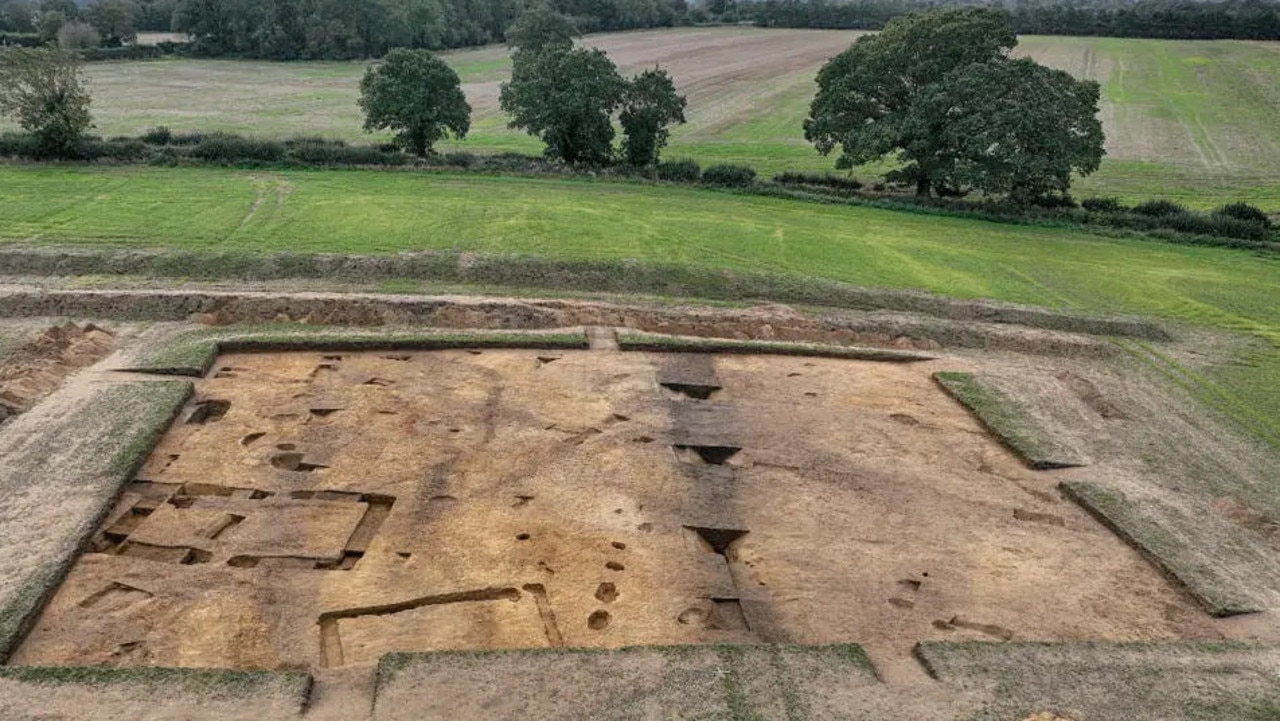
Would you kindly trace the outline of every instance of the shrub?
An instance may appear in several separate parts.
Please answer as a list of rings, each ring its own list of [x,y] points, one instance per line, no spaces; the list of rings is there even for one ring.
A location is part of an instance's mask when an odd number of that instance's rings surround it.
[[[397,147],[394,151],[387,151],[375,146],[364,145],[341,148],[338,162],[349,165],[373,165],[394,166],[403,165],[409,162],[410,158]]]
[[[150,156],[150,149],[147,144],[140,140],[122,137],[105,140],[94,138],[86,139],[80,143],[75,158],[79,160],[113,160],[121,162],[138,162]]]
[[[700,180],[702,172],[698,163],[691,159],[678,159],[676,160],[660,162],[657,166],[657,177],[661,180],[672,182],[695,183]]]
[[[191,151],[191,156],[208,161],[229,163],[246,162],[277,162],[285,158],[286,150],[284,144],[273,140],[240,136],[230,134],[216,133],[204,137]]]
[[[516,173],[535,173],[545,171],[548,167],[547,161],[538,157],[508,152],[478,158],[476,164],[480,170]]]
[[[64,49],[73,50],[87,50],[95,48],[100,44],[101,39],[99,33],[89,24],[76,21],[71,21],[62,25],[57,34],[58,45]]]
[[[1172,216],[1176,215],[1185,214],[1188,212],[1186,208],[1174,202],[1166,200],[1153,200],[1140,203],[1131,210],[1136,214],[1158,217]]]
[[[205,133],[195,132],[193,133],[171,134],[168,143],[175,146],[193,146],[198,145],[205,140],[207,136]]]
[[[1248,222],[1258,223],[1269,228],[1271,223],[1266,213],[1260,209],[1247,203],[1241,202],[1236,202],[1219,207],[1213,211],[1213,215],[1229,217]]]
[[[39,144],[37,139],[29,133],[6,132],[0,135],[0,157],[36,157],[39,153]]]
[[[1073,198],[1068,195],[1046,195],[1035,199],[1034,204],[1038,207],[1048,209],[1073,209],[1079,207]]]
[[[139,137],[143,142],[152,145],[164,146],[169,144],[173,137],[171,130],[166,126],[158,126],[145,132]]]
[[[754,183],[756,176],[756,172],[753,168],[746,166],[726,164],[719,164],[707,168],[702,175],[702,182],[707,184],[728,187],[747,187]]]
[[[323,165],[340,164],[345,163],[345,153],[347,146],[345,141],[326,138],[315,136],[289,138],[283,142],[286,152],[286,156],[291,160],[307,164]]]
[[[786,185],[807,185],[825,187],[838,190],[855,191],[863,187],[862,183],[851,177],[829,174],[790,172],[777,173],[773,178],[774,182]]]
[[[150,165],[170,167],[178,165],[180,157],[177,151],[173,148],[167,146],[158,148],[149,159]]]
[[[20,33],[0,32],[0,46],[10,46],[34,48],[44,45],[46,41],[39,33]]]
[[[147,46],[130,45],[121,47],[89,47],[78,50],[77,54],[86,62],[117,60],[143,60],[160,58],[164,55],[161,50],[154,46]]]
[[[1124,207],[1117,198],[1088,198],[1081,201],[1081,205],[1084,209],[1092,212],[1105,213],[1113,213],[1121,211]]]
[[[452,152],[444,155],[443,160],[445,165],[460,168],[468,168],[475,164],[476,159],[474,155],[468,152]]]
[[[316,142],[292,140],[285,142],[286,153],[288,158],[302,163],[322,165],[331,164],[342,162],[344,146],[337,146],[324,142]]]
[[[162,55],[174,55],[185,54],[189,49],[191,44],[187,42],[165,41],[161,41],[154,45]]]
[[[346,141],[339,139],[332,139],[321,136],[294,136],[283,141],[286,148],[290,148],[302,145],[319,146],[325,146],[341,148],[347,147]]]
[[[1266,240],[1269,234],[1267,228],[1258,223],[1223,215],[1183,212],[1185,213],[1161,217],[1161,225],[1181,232],[1258,240]]]

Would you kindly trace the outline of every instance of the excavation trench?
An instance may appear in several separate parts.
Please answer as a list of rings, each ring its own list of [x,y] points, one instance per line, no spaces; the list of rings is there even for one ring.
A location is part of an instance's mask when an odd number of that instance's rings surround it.
[[[570,327],[623,328],[675,335],[867,345],[922,350],[956,347],[998,349],[1039,354],[1100,357],[1115,353],[1113,346],[1092,336],[1116,336],[1168,341],[1166,331],[1148,321],[1077,316],[1057,311],[928,297],[928,302],[854,305],[854,310],[828,310],[820,314],[801,313],[784,306],[769,305],[746,308],[625,304],[588,300],[554,300],[375,295],[371,294],[165,291],[14,291],[0,292],[0,315],[7,317],[57,316],[137,320],[195,321],[216,325],[283,322],[354,326],[428,326],[442,328],[541,329]]]
[[[907,656],[919,640],[1119,640],[1210,636],[1209,620],[1145,561],[1082,511],[1052,494],[1056,479],[1022,466],[930,381],[936,363],[901,364],[802,357],[485,349],[481,351],[288,352],[222,356],[209,377],[124,493],[10,662],[31,665],[193,666],[292,669],[372,664],[388,652],[463,649],[589,647],[787,641],[801,643],[859,642]]]

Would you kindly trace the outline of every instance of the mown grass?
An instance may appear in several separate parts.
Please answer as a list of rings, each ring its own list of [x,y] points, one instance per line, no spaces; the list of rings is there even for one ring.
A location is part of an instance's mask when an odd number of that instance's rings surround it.
[[[1030,36],[1023,38],[1018,52],[1103,84],[1103,114],[1110,152],[1100,172],[1079,182],[1077,195],[1116,195],[1126,199],[1170,197],[1199,208],[1239,199],[1280,211],[1280,88],[1280,55],[1276,43],[1179,41]],[[668,156],[688,156],[706,163],[749,163],[766,175],[785,170],[832,169],[834,158],[822,158],[803,139],[801,129],[823,53],[812,56],[807,67],[796,67],[791,57],[755,58],[770,38],[799,33],[835,53],[857,34],[745,28],[706,28],[588,36],[587,41],[636,60],[631,72],[658,62],[671,70],[691,99],[688,125],[674,129]],[[135,135],[158,124],[184,131],[223,131],[278,136],[318,134],[352,140],[386,138],[363,135],[356,97],[365,62],[272,63],[252,61],[170,59],[161,61],[94,64],[88,69],[99,133]],[[496,102],[496,84],[508,78],[510,66],[504,47],[494,46],[443,54],[458,72],[476,110],[468,140],[441,144],[444,150],[539,152],[539,142],[509,127]],[[661,50],[637,51],[637,38]],[[857,174],[869,179],[878,169],[866,167]],[[697,61],[710,52],[713,61]]]
[[[1258,343],[1231,362],[1196,373],[1195,383],[1230,406],[1245,409],[1257,434],[1280,447],[1280,260],[1248,252],[1104,238],[1077,231],[1008,225],[856,207],[831,206],[673,186],[654,186],[571,179],[506,178],[370,171],[261,173],[206,169],[0,167],[0,238],[36,244],[177,248],[191,250],[391,253],[410,250],[445,249],[459,252],[520,253],[562,260],[620,261],[627,259],[687,267],[691,272],[754,271],[821,278],[860,285],[920,289],[960,298],[988,298],[1076,311],[1151,315],[1254,336]],[[263,186],[271,189],[255,207]]]

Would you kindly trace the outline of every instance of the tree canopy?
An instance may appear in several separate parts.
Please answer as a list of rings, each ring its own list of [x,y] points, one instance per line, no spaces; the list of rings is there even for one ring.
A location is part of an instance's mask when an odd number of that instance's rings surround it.
[[[1003,63],[980,63],[957,71],[948,83],[932,86],[922,94],[917,113],[932,127],[941,128],[942,143],[954,149],[956,161],[946,182],[957,188],[976,188],[988,193],[1006,194],[1016,201],[1031,202],[1051,195],[1067,193],[1073,172],[1087,174],[1098,170],[1103,153],[1103,132],[1098,113],[1099,86],[1092,82],[1080,82],[1064,71],[1044,67],[1027,58]]]
[[[567,49],[573,47],[574,39],[581,36],[574,22],[547,3],[542,3],[527,9],[505,32],[507,45],[517,53],[537,53],[551,49]]]
[[[600,49],[554,48],[542,52],[529,54],[513,63],[512,80],[501,87],[500,101],[502,109],[513,117],[508,126],[522,129],[541,138],[546,145],[546,155],[571,163],[607,163],[611,159],[614,131],[612,115],[622,99],[626,85],[613,62]]]
[[[100,35],[104,46],[116,47],[135,41],[137,36],[136,21],[139,10],[137,5],[129,0],[99,0],[86,8],[84,14],[90,24]]]
[[[231,55],[283,60],[300,59],[339,59],[380,56],[395,47],[438,49],[481,45],[504,40],[506,31],[525,9],[525,0],[177,0],[173,30],[190,34],[193,53],[205,55]],[[580,32],[607,31],[675,25],[684,19],[684,0],[556,0],[554,8],[571,19]]]
[[[93,125],[89,110],[90,96],[84,86],[80,63],[76,57],[56,47],[46,46],[38,48],[8,47],[0,49],[0,115],[11,118],[36,138],[40,154],[55,157],[66,157],[72,155],[84,134]]]
[[[944,9],[891,20],[881,33],[861,37],[847,50],[829,61],[817,75],[819,89],[804,125],[805,136],[825,155],[840,147],[837,167],[848,168],[893,157],[901,166],[886,175],[889,180],[914,184],[921,195],[979,190],[1027,200],[1054,191],[1066,192],[1072,172],[1087,173],[1097,169],[1102,153],[1102,131],[1097,119],[1098,84],[1044,68],[1029,60],[1011,61],[1008,54],[1017,42],[1006,13],[989,8]]]
[[[421,156],[430,152],[434,143],[451,132],[458,138],[465,137],[469,129],[471,109],[461,89],[459,77],[453,69],[428,51],[399,48],[389,52],[382,64],[368,69],[362,79],[359,105],[365,113],[365,131],[392,130],[401,146]]]
[[[629,164],[642,167],[656,164],[662,148],[667,144],[669,125],[686,122],[684,112],[687,103],[686,98],[677,94],[672,80],[666,71],[655,68],[643,72],[631,79],[624,89],[619,120],[624,132],[624,139],[622,147],[623,156]]]

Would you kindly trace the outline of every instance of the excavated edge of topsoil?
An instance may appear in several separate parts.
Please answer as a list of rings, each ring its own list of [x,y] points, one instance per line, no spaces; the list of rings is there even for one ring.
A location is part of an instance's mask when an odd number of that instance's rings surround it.
[[[1086,465],[1084,461],[1074,457],[1067,451],[1048,433],[1037,425],[1015,400],[982,380],[978,374],[959,372],[935,372],[932,377],[936,384],[949,396],[961,405],[997,440],[1016,455],[1032,470],[1046,470],[1072,468]]]
[[[726,308],[686,305],[681,306],[577,300],[550,300],[456,296],[412,296],[357,293],[278,293],[245,291],[45,290],[25,288],[0,289],[0,317],[52,316],[160,321],[195,321],[209,325],[285,322],[341,326],[401,326],[503,330],[531,330],[586,326],[633,329],[661,334],[751,340],[771,340],[888,347],[904,350],[937,350],[946,346],[1077,357],[1106,357],[1120,353],[1113,343],[1093,336],[1004,323],[950,320],[931,316],[885,311],[829,311],[805,314],[785,306]]]
[[[195,389],[189,381],[118,383],[89,389],[65,388],[0,431],[0,455],[5,461],[0,474],[0,495],[12,506],[18,506],[0,532],[0,662],[4,661],[22,639],[127,484],[154,448]],[[76,506],[82,512],[62,509],[59,500],[69,494],[89,497],[93,503]]]
[[[957,300],[921,291],[867,288],[828,280],[771,273],[704,269],[681,265],[624,261],[558,260],[526,255],[465,253],[456,251],[424,251],[382,255],[64,248],[8,246],[0,248],[0,265],[10,275],[55,276],[97,275],[144,276],[201,280],[272,280],[296,278],[318,278],[336,281],[422,280],[503,287],[645,295],[716,300],[761,300],[859,310],[895,310],[950,320],[1011,324],[1068,332],[1120,336],[1167,342],[1171,338],[1161,326],[1141,318],[1093,316],[986,300]]]
[[[167,375],[204,376],[220,354],[235,352],[279,352],[313,350],[347,351],[402,350],[435,350],[473,348],[580,349],[589,348],[586,332],[582,328],[521,332],[368,329],[271,324],[263,326],[188,329],[158,338],[153,337],[139,347],[124,354],[125,360],[116,370]]]
[[[458,704],[469,710],[495,713],[497,719],[517,701],[526,718],[593,719],[630,716],[619,712],[641,703],[653,717],[730,719],[734,721],[785,717],[789,719],[830,718],[831,705],[848,714],[847,693],[858,698],[857,710],[867,718],[890,718],[875,697],[887,694],[863,648],[856,644],[791,645],[787,644],[707,645],[689,646],[641,646],[616,649],[544,649],[501,651],[404,653],[383,655],[376,672],[373,718],[383,721],[397,721],[430,717],[444,705]]]
[[[80,721],[105,721],[119,719],[174,719],[263,720],[298,717],[305,711],[313,691],[314,679],[309,673],[227,669],[146,667],[123,668],[86,667],[0,667],[0,713],[4,718],[35,719],[76,719]]]
[[[482,348],[583,349],[590,347],[585,328],[568,328],[545,331],[474,331],[369,329],[271,324],[263,326],[240,326],[186,330],[147,339],[140,347],[126,353],[117,370],[171,375],[204,376],[220,354],[232,352],[273,352],[318,350],[345,351],[380,350],[429,350]],[[746,353],[837,358],[883,362],[917,362],[938,359],[936,354],[888,349],[770,341],[743,341],[622,332],[617,337],[620,351],[719,353]]]
[[[1093,482],[1069,480],[1059,483],[1060,491],[1145,557],[1170,580],[1188,592],[1207,613],[1218,618],[1260,612],[1272,604],[1258,595],[1258,586],[1266,587],[1268,576],[1274,576],[1273,563],[1262,557],[1243,531],[1225,524],[1207,510],[1192,517],[1154,498],[1143,498],[1140,504],[1121,491]],[[1233,551],[1232,565],[1245,569],[1244,573],[1232,573],[1212,553],[1218,548],[1229,548]],[[1205,538],[1216,538],[1217,543],[1204,543]]]
[[[1166,641],[1132,642],[919,642],[912,651],[931,676],[958,693],[973,689],[990,690],[981,712],[965,718],[986,719],[1124,719],[1128,721],[1263,721],[1275,718],[1280,705],[1280,685],[1277,681],[1280,646],[1240,642]]]
[[[936,354],[892,349],[827,345],[818,343],[746,340],[668,335],[622,329],[616,334],[620,350],[675,353],[758,354],[818,357],[897,363],[908,363],[935,360],[942,357]]]

